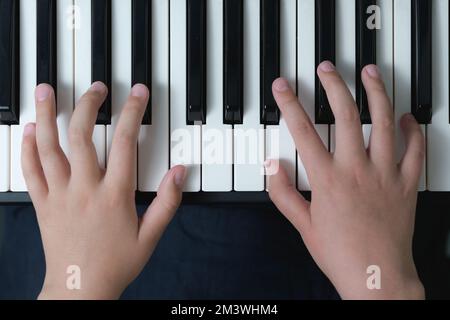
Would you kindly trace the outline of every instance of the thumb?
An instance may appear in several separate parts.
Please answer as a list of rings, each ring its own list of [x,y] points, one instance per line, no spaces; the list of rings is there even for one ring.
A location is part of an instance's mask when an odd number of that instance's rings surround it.
[[[152,251],[161,237],[168,224],[169,224],[176,212],[182,200],[182,193],[184,182],[186,178],[187,170],[184,166],[177,166],[170,170],[163,179],[160,186],[156,197],[144,215],[141,220],[139,232],[139,241],[145,246],[148,251]]]
[[[270,198],[276,206],[301,234],[307,231],[310,225],[310,203],[304,199],[290,180],[283,166],[279,165],[279,161],[270,160],[265,163],[266,171],[272,173],[269,176],[268,189]]]

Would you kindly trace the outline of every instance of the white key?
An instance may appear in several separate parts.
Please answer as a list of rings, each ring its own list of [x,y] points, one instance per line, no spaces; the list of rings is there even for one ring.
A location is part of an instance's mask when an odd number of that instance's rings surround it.
[[[0,192],[5,192],[9,191],[10,185],[10,127],[5,125],[0,125]]]
[[[296,0],[280,0],[280,22],[281,20],[280,30],[281,76],[288,80],[292,88],[295,88],[296,82],[296,62],[297,56],[296,47],[297,43],[296,34]],[[266,130],[266,155],[268,159],[280,159],[280,163],[286,170],[287,174],[291,180],[291,183],[296,184],[296,175],[297,155],[295,145],[285,120],[282,115],[279,126],[268,126]],[[274,174],[274,172],[266,174]]]
[[[21,150],[23,131],[25,125],[30,122],[35,122],[35,100],[34,95],[36,84],[36,1],[20,0],[20,7],[20,70],[20,124],[11,126],[11,191],[16,192],[27,192],[27,187],[22,173],[21,164]]]
[[[113,66],[111,75],[112,81],[111,112],[112,112],[111,125],[106,125],[107,145],[107,155],[109,156],[115,131],[124,105],[130,93],[131,83],[131,54],[132,50],[131,43],[132,39],[131,34],[132,19],[131,0],[112,0],[112,53],[111,57]]]
[[[171,113],[171,117],[170,121],[171,127],[171,167],[178,165],[185,165],[188,170],[188,174],[185,184],[184,191],[191,192],[198,192],[201,188],[201,133],[202,129],[201,125],[193,125],[191,126],[186,124],[186,106],[187,102],[186,97],[187,85],[186,81],[187,65],[186,57],[187,47],[187,36],[186,32],[187,8],[186,0],[170,0],[170,10],[171,14],[170,21],[170,63],[171,81],[170,85]]]
[[[315,57],[315,0],[303,0],[298,2],[298,60],[298,94],[304,107],[310,118],[314,124],[315,118],[315,78],[316,74]],[[306,171],[300,157],[298,158],[298,189],[301,191],[311,191]],[[329,144],[329,134],[328,125],[315,125],[316,130],[327,148]]]
[[[450,191],[450,171],[448,167],[450,163],[450,148],[448,147],[450,140],[449,107],[450,106],[448,84],[449,86],[449,18],[448,14],[449,10],[449,4],[448,0],[435,0],[433,3],[433,55],[433,113],[432,124],[427,127],[428,151],[428,191]]]
[[[202,141],[202,190],[208,192],[222,192],[231,191],[233,187],[233,151],[232,153],[233,135],[232,126],[223,124],[223,22],[223,0],[217,0],[208,3],[207,8],[207,84],[207,104],[208,108],[207,123],[203,128]]]
[[[152,108],[152,126],[143,125],[141,129],[139,141],[138,164],[138,187],[140,191],[149,192],[154,192],[158,190],[159,185],[169,168],[169,58],[169,40],[168,36],[169,20],[169,1],[152,0],[152,40],[153,44],[152,49],[152,86],[151,90]]]
[[[245,0],[244,5],[244,85],[245,90],[244,101],[244,120],[243,125],[236,125],[234,135],[234,190],[239,191],[263,191],[265,187],[265,181],[263,164],[265,157],[265,139],[264,128],[260,123],[260,9],[260,0]]]
[[[394,80],[395,84],[395,115],[397,127],[396,131],[397,139],[398,160],[400,160],[404,153],[405,147],[404,139],[400,127],[399,122],[404,113],[411,113],[411,24],[411,0],[396,0],[394,3],[394,58],[395,76]],[[425,171],[426,166],[424,166],[424,171],[419,186],[419,191],[426,190],[425,178],[426,174]],[[421,126],[425,135],[425,126]]]
[[[74,26],[69,24],[70,18],[69,14],[73,14],[73,0],[59,0],[57,6],[57,109],[58,115],[57,119],[59,138],[61,147],[67,156],[69,152],[68,134],[68,130],[74,106],[73,99],[73,62],[74,56],[73,54]]]
[[[75,83],[74,85],[75,101],[78,101],[81,97],[90,87],[92,83],[91,78],[91,0],[74,0],[75,6],[79,12],[75,16],[76,23],[75,34],[75,57],[74,61],[75,67]],[[104,168],[106,163],[106,126],[102,125],[96,125],[94,129],[93,138],[93,142],[96,148],[99,165]]]
[[[354,99],[356,96],[356,10],[355,1],[341,0],[336,0],[336,67],[349,89]],[[330,125],[330,151],[334,154],[336,145],[335,125]]]

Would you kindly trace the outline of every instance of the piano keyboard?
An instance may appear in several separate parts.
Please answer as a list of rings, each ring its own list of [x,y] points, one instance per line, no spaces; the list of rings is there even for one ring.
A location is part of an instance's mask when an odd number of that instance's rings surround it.
[[[135,180],[139,197],[146,200],[155,192],[164,174],[173,165],[184,164],[190,169],[184,191],[219,201],[224,199],[249,200],[250,193],[266,200],[263,164],[267,158],[279,158],[299,191],[310,191],[307,175],[271,92],[272,81],[279,76],[286,77],[296,90],[322,139],[332,153],[335,145],[334,119],[323,89],[315,73],[317,65],[324,60],[333,61],[349,86],[358,104],[366,144],[369,140],[371,127],[366,95],[359,75],[365,64],[376,63],[381,68],[398,120],[404,113],[412,112],[421,124],[427,139],[427,159],[419,191],[450,191],[450,169],[449,50],[449,0],[51,0],[0,0],[0,154],[0,203],[28,201],[20,164],[21,139],[24,125],[35,120],[34,89],[38,83],[51,83],[56,91],[59,135],[63,150],[69,153],[67,131],[75,103],[94,81],[103,81],[110,89],[108,98],[100,110],[93,137],[100,165],[106,167],[112,139],[121,109],[133,84],[144,83],[152,90],[140,133]],[[401,131],[397,129],[399,157],[404,147]]]

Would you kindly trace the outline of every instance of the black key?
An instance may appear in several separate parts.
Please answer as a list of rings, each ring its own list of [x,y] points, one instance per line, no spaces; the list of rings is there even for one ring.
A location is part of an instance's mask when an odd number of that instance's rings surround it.
[[[229,124],[234,125],[243,123],[243,76],[244,72],[243,65],[243,0],[228,0],[224,2],[224,124]]]
[[[280,112],[272,93],[272,85],[274,80],[280,76],[280,4],[279,0],[261,0],[261,55],[261,124],[268,125],[278,125],[280,120]]]
[[[367,9],[369,6],[376,5],[377,0],[355,0],[356,4],[356,84],[356,102],[359,108],[362,124],[371,124],[371,118],[368,105],[367,95],[362,82],[361,73],[364,67],[371,64],[376,64],[376,29],[369,29],[367,25],[367,20],[369,17],[367,13]]]
[[[335,15],[335,0],[315,0],[315,23],[316,39],[315,43],[316,57],[316,68],[322,62],[326,60],[331,61],[334,65],[336,58]],[[316,77],[315,92],[315,120],[316,124],[334,124],[334,117],[325,91],[317,75]]]
[[[57,0],[37,0],[37,80],[37,84],[46,83],[51,85],[54,89],[56,95],[57,81],[57,48],[56,43],[57,39],[56,22],[56,12]]]
[[[104,125],[111,124],[111,0],[92,0],[91,5],[91,44],[92,82],[101,81],[108,87],[109,91],[108,95],[104,103],[100,109],[97,120],[97,125]]]
[[[13,0],[0,0],[0,124],[11,125],[19,123],[20,109],[19,101],[20,91],[19,87],[20,83],[20,56],[19,51],[20,43],[19,20],[20,15],[19,8],[19,1]]]
[[[139,83],[144,84],[151,89],[152,81],[152,52],[151,5],[151,0],[133,0],[132,11],[132,85]],[[151,125],[152,119],[151,99],[150,99],[147,106],[142,123],[144,125]]]
[[[430,124],[432,117],[432,27],[432,1],[426,0],[412,0],[412,89],[412,100],[411,111],[420,124]]]
[[[198,123],[206,124],[206,70],[207,66],[206,55],[206,0],[187,0],[187,114],[187,124],[192,125]]]

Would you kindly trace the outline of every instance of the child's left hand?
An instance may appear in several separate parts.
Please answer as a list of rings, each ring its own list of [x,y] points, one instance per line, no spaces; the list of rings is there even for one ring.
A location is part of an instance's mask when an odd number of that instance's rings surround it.
[[[135,179],[136,149],[139,129],[149,96],[148,89],[142,85],[135,85],[124,108],[115,134],[107,170],[103,170],[99,167],[92,136],[98,111],[107,94],[107,89],[103,83],[95,83],[81,99],[74,111],[69,130],[70,158],[66,157],[59,144],[56,121],[54,92],[49,85],[39,85],[36,91],[36,107],[37,123],[28,125],[25,129],[22,150],[22,163],[25,179],[36,210],[44,247],[46,262],[46,276],[40,299],[117,299],[122,292],[137,276],[146,264],[163,232],[177,210],[182,197],[182,187],[186,172],[185,167],[174,167],[165,177],[160,186],[158,195],[142,219],[137,217],[135,202]],[[79,266],[81,290],[68,290],[66,283],[69,275],[67,271],[70,266]]]

